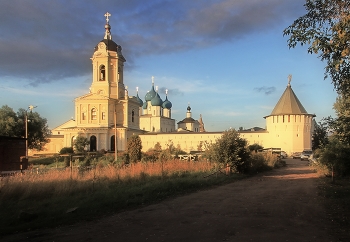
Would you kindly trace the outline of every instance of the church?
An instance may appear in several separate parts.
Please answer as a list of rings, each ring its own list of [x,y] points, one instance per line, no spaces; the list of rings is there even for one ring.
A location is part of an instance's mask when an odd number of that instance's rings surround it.
[[[95,47],[91,57],[92,65],[92,81],[88,94],[75,98],[74,118],[53,129],[49,142],[41,153],[57,153],[64,147],[71,147],[76,137],[84,135],[90,142],[87,151],[97,151],[101,150],[112,151],[124,151],[129,137],[136,134],[141,138],[143,151],[147,151],[158,143],[164,148],[171,143],[187,152],[203,150],[203,145],[213,143],[222,136],[222,132],[206,132],[202,118],[196,120],[192,117],[190,104],[188,105],[185,118],[177,123],[178,128],[171,116],[172,103],[166,91],[164,101],[154,85],[153,77],[150,91],[148,91],[143,100],[139,97],[137,89],[136,96],[129,95],[127,86],[124,82],[124,64],[126,60],[122,53],[122,47],[113,41],[109,21],[110,13],[105,13],[106,20],[104,37]],[[309,114],[298,99],[291,86],[291,76],[289,76],[289,82],[283,94],[270,114],[264,117],[266,121],[266,127],[239,131],[241,137],[246,139],[250,145],[256,143],[266,148],[280,148],[289,153],[311,149],[311,142],[314,125],[314,114]]]

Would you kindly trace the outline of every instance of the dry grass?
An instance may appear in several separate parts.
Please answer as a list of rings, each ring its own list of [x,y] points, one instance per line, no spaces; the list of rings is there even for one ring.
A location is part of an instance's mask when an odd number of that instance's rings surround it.
[[[88,192],[98,187],[101,189],[108,186],[109,182],[120,182],[132,179],[136,179],[146,176],[169,176],[182,173],[205,172],[212,170],[215,164],[208,162],[201,161],[191,162],[186,161],[172,160],[173,161],[149,163],[136,163],[125,166],[102,166],[98,165],[92,169],[83,171],[78,169],[72,169],[68,168],[64,170],[58,170],[52,169],[41,174],[36,174],[35,170],[32,172],[28,171],[24,174],[18,174],[14,176],[1,178],[0,189],[0,199],[6,199],[17,200],[39,198],[49,196],[60,196],[69,195],[74,192]]]
[[[90,220],[106,214],[114,213],[121,210],[158,202],[167,198],[234,181],[245,176],[237,174],[230,176],[221,175],[217,176],[208,176],[220,165],[204,161],[187,161],[173,160],[164,162],[146,163],[137,163],[124,166],[103,165],[99,163],[92,169],[88,170],[74,169],[67,168],[62,170],[50,169],[38,174],[35,170],[9,177],[1,177],[0,186],[0,229],[0,235],[31,229],[56,226],[73,223],[83,220]],[[68,212],[73,208],[74,214]]]

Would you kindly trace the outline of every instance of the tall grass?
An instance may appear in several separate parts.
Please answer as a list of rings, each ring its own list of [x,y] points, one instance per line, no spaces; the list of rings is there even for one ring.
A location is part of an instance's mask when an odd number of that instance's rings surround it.
[[[136,206],[152,203],[173,196],[224,183],[243,177],[238,174],[231,176],[207,176],[215,171],[217,164],[205,161],[188,161],[173,160],[164,162],[135,163],[127,165],[103,165],[99,162],[91,169],[73,169],[67,168],[62,170],[50,169],[43,173],[29,172],[9,177],[2,177],[0,183],[0,230],[0,234],[23,230],[29,228],[33,229],[45,226],[56,226],[61,224],[72,223],[84,219],[88,219]],[[66,212],[73,208],[77,208],[74,214]]]

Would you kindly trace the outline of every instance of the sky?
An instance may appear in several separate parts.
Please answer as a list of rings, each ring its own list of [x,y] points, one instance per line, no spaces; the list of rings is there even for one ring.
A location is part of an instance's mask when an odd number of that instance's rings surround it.
[[[287,86],[289,73],[293,76],[291,84],[292,88],[308,113],[316,115],[316,122],[320,121],[323,117],[334,116],[333,104],[337,95],[329,79],[324,80],[324,68],[326,64],[315,55],[308,54],[305,46],[289,49],[287,44],[288,36],[283,36],[283,30],[293,23],[293,21],[305,14],[304,0],[190,0],[101,0],[97,1],[45,0],[13,0],[0,2],[0,106],[7,105],[17,112],[20,107],[25,109],[30,105],[37,106],[34,110],[47,120],[50,129],[54,128],[74,117],[74,99],[89,92],[89,88],[92,82],[92,69],[91,58],[95,47],[104,37],[105,13],[109,12],[111,16],[109,20],[113,41],[122,46],[122,51],[126,61],[124,68],[124,84],[128,87],[129,95],[136,96],[136,87],[139,87],[139,95],[143,100],[146,93],[151,89],[153,76],[161,98],[165,100],[165,89],[169,89],[168,98],[172,103],[172,118],[178,122],[186,117],[187,106],[190,105],[193,119],[198,119],[201,113],[206,131],[221,131],[229,129],[260,127],[265,128],[265,117],[270,114]]]

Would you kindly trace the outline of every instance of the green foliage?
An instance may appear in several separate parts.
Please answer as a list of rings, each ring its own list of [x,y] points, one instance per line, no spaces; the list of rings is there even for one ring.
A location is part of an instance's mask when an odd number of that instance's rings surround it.
[[[60,150],[59,154],[70,154],[74,153],[74,151],[72,147],[64,147]]]
[[[130,162],[136,162],[141,160],[142,151],[141,153],[142,147],[142,143],[140,137],[136,135],[132,135],[128,140],[127,145],[127,151],[129,156]]]
[[[264,147],[256,143],[253,144],[248,146],[248,149],[252,152],[253,151],[257,152],[258,150],[262,150],[263,148]]]
[[[341,176],[350,175],[350,146],[345,144],[341,142],[336,138],[335,137],[331,139],[330,139],[329,143],[322,149],[319,152],[319,161],[320,163],[328,168],[329,174],[332,170],[335,172],[336,176]]]
[[[45,118],[40,117],[39,113],[30,111],[30,112],[24,109],[19,109],[17,113],[14,112],[12,108],[5,105],[0,108],[0,135],[15,137],[25,137],[25,124],[26,116],[27,114],[28,142],[28,149],[34,149],[41,150],[48,141],[48,137],[51,133],[48,127],[47,122]]]
[[[21,135],[24,128],[25,127],[21,125],[18,120],[19,120],[16,114],[13,110],[13,109],[6,105],[5,105],[1,107],[0,112],[0,135],[4,136],[15,137],[20,137],[20,136],[24,137],[24,135]]]
[[[85,151],[85,147],[90,144],[89,140],[85,137],[81,135],[80,135],[74,140],[73,144],[74,148],[77,152],[83,152]]]
[[[218,139],[215,144],[210,145],[208,150],[206,152],[206,157],[213,161],[225,164],[229,164],[234,172],[238,172],[243,173],[248,171],[250,165],[249,162],[249,157],[250,153],[247,147],[247,141],[239,137],[239,133],[233,129],[224,132],[221,138]]]
[[[315,128],[312,137],[312,150],[315,150],[324,147],[329,142],[328,137],[328,133],[329,129],[328,125],[329,123],[325,120],[322,121],[317,124],[315,121]]]
[[[290,48],[294,48],[297,44],[308,45],[308,52],[318,54],[320,59],[327,62],[325,70],[325,78],[330,76],[333,84],[338,93],[346,95],[350,95],[350,65],[349,61],[350,47],[349,43],[350,39],[350,1],[340,0],[306,0],[305,6],[307,13],[303,16],[294,21],[294,23],[285,29],[283,33],[289,36],[288,44]]]
[[[250,167],[249,168],[249,172],[252,173],[262,172],[263,171],[270,170],[274,167],[273,166],[269,166],[266,154],[259,152],[260,153],[254,152],[253,152],[249,158]],[[254,151],[253,149],[252,151]]]
[[[335,110],[337,117],[335,118],[328,117],[327,120],[331,130],[333,131],[335,136],[342,142],[348,145],[350,145],[350,97],[345,96],[340,94],[337,98],[333,108]]]

